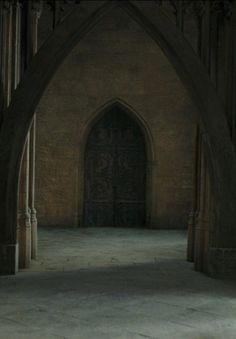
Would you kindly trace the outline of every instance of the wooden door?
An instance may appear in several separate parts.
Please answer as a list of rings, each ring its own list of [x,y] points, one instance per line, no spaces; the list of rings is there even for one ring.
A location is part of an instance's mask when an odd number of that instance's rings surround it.
[[[99,226],[103,227],[107,226],[128,227],[143,226],[145,223],[145,199],[146,167],[146,154],[144,137],[140,128],[136,122],[126,113],[120,107],[116,106],[109,111],[105,113],[92,129],[88,137],[85,155],[85,186],[84,209],[84,222],[85,226]]]

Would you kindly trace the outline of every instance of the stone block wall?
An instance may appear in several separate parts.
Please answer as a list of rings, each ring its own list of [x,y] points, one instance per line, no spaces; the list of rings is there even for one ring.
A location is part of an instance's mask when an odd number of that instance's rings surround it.
[[[144,32],[142,28],[120,9],[116,9],[93,29],[68,56],[60,67],[44,94],[37,109],[37,143],[36,166],[36,204],[39,224],[44,225],[76,227],[81,225],[83,206],[83,169],[84,151],[89,125],[101,108],[117,100],[130,107],[143,120],[151,139],[153,153],[152,164],[152,177],[150,181],[150,199],[146,200],[152,205],[146,207],[150,209],[152,215],[149,226],[160,228],[186,228],[188,215],[192,204],[195,142],[196,110],[172,66],[155,42]]]

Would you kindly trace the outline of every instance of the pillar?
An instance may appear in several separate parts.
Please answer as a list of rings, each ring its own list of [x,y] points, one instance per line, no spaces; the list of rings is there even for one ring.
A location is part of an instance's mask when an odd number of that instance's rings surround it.
[[[15,78],[15,67],[17,67],[18,60],[17,52],[15,55],[15,46],[17,45],[18,29],[18,2],[14,2],[9,0],[5,0],[0,2],[0,71],[1,77],[0,81],[1,85],[0,94],[0,125],[4,118],[5,110],[9,106],[13,89],[15,88],[17,81]],[[0,265],[1,269],[0,274],[13,274],[17,272],[18,268],[18,256],[19,252],[15,234],[13,234],[9,237],[5,238],[4,234],[1,234],[0,245]]]
[[[18,231],[19,253],[19,268],[27,268],[30,266],[31,258],[31,216],[29,206],[29,144],[30,146],[29,139],[28,135],[26,142],[24,151],[22,159],[20,175],[19,183],[18,204]]]
[[[12,34],[12,38],[13,42],[12,47],[12,92],[16,89],[19,83],[20,79],[20,58],[21,28],[21,6],[19,2],[14,2],[13,7],[13,15]]]
[[[37,234],[37,212],[35,206],[35,166],[36,144],[36,113],[31,126],[30,133],[30,156],[29,179],[29,204],[31,211],[31,258],[36,260],[37,256],[37,245],[38,241]],[[28,63],[37,52],[38,44],[38,21],[40,17],[42,10],[42,1],[33,1],[28,5],[30,5],[28,16],[28,38],[27,36],[28,44]]]
[[[206,153],[207,136],[205,133],[201,135],[201,140],[200,163],[200,180],[199,203],[199,211],[196,217],[195,234],[194,259],[194,266],[195,270],[207,273],[208,271],[208,254],[210,238],[210,216],[211,212],[210,210],[211,194],[210,175],[208,159],[207,160]]]
[[[27,237],[21,236],[18,238],[23,242],[21,247],[25,246],[27,247],[25,251],[21,251],[19,255],[28,256],[24,259],[20,259],[20,262],[25,263],[25,267],[28,267],[30,263],[30,259],[36,259],[37,255],[37,216],[35,206],[35,150],[36,128],[36,115],[32,122],[32,124],[27,139],[25,150],[26,154],[23,157],[21,178],[20,180],[21,184],[19,192],[19,200],[21,195],[26,195],[25,190],[27,190],[27,198],[22,201],[25,205],[24,209],[28,213],[26,218],[21,222],[22,231],[24,233],[23,229],[27,227],[28,230]],[[26,4],[25,31],[26,47],[24,52],[25,66],[26,68],[37,51],[38,20],[40,16],[42,8],[42,1],[30,0]],[[29,213],[29,221],[28,219],[28,215]],[[25,221],[25,225],[22,225]]]
[[[203,218],[202,222],[203,238],[203,262],[202,271],[206,273],[208,273],[209,269],[208,260],[208,254],[210,243],[210,234],[211,228],[210,230],[211,214],[211,200],[212,196],[211,185],[210,176],[209,165],[207,159],[206,160],[206,166],[205,187],[205,205]]]
[[[192,204],[192,208],[189,215],[188,224],[188,235],[187,254],[187,260],[191,262],[193,262],[194,258],[194,252],[195,232],[196,220],[198,212],[198,193],[199,177],[198,179],[199,173],[199,126],[196,126],[196,139],[195,137],[196,142],[194,158],[194,162],[193,181],[193,193]]]
[[[2,77],[1,81],[2,83],[3,89],[4,109],[9,105],[11,98],[11,80],[12,68],[11,70],[12,50],[12,23],[13,7],[11,1],[3,1],[2,8],[2,25],[1,29],[2,33],[1,50],[1,73]]]
[[[204,12],[201,23],[201,44],[200,57],[208,72],[210,73],[211,52],[211,36],[210,32],[211,24],[211,5],[210,1],[206,1],[205,4]]]
[[[38,241],[37,232],[37,213],[35,207],[35,148],[36,142],[35,144],[36,134],[36,115],[33,120],[32,125],[30,131],[30,152],[29,183],[29,204],[31,212],[31,258],[36,260],[37,256],[37,245]]]
[[[194,255],[194,266],[195,270],[200,271],[202,271],[203,267],[203,256],[204,236],[204,232],[203,227],[204,221],[205,205],[206,173],[206,168],[203,145],[203,136],[201,133],[200,140],[201,144],[200,157],[200,183],[199,200],[199,204],[198,211],[196,217],[195,234]]]
[[[29,188],[30,150],[30,134],[28,134],[22,157],[20,171],[19,175],[18,198],[18,215],[17,236],[19,244],[19,268],[27,268],[30,266],[31,258],[31,211],[29,205]],[[28,10],[27,15],[22,17],[22,33],[23,39],[27,42],[23,49],[20,50],[21,62],[20,60],[19,74],[24,73],[28,58],[28,34],[26,34],[28,27],[27,22]],[[20,42],[21,39],[21,33],[18,38]],[[24,6],[24,13],[27,9]],[[25,4],[23,5],[28,7],[28,2],[27,5]]]
[[[229,122],[231,131],[232,139],[234,145],[236,148],[236,94],[235,96],[236,90],[236,38],[235,40],[236,32],[236,4],[235,0],[232,4],[232,11],[229,23],[229,35],[228,58],[228,71],[227,102],[227,109],[229,118]]]
[[[184,6],[185,4],[183,0],[178,0],[176,4],[176,23],[178,27],[179,27],[182,32],[183,32],[184,28],[184,9],[185,11]]]

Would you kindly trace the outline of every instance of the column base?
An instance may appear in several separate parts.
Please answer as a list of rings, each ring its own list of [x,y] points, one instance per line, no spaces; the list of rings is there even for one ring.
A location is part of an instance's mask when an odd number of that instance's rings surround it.
[[[31,229],[30,210],[28,211],[19,212],[18,223],[18,228],[19,228],[18,232],[19,252],[19,268],[21,269],[28,268],[30,267],[31,257]]]
[[[236,277],[236,248],[210,248],[208,254],[208,274],[213,277],[218,278]]]
[[[197,212],[193,211],[191,212],[190,212],[188,220],[188,234],[187,251],[187,261],[193,262],[194,260],[194,252],[195,234],[196,214],[196,213]]]
[[[0,244],[0,275],[13,275],[17,273],[18,272],[19,252],[19,248],[18,244]]]
[[[35,209],[31,209],[31,259],[36,259],[37,257],[37,249],[38,239],[37,232],[38,234],[37,227],[37,218],[36,216],[37,214]]]
[[[200,213],[199,212],[196,218],[196,224],[194,232],[195,232],[194,251],[194,270],[206,273],[208,272],[208,259],[209,237],[209,221],[204,214]]]

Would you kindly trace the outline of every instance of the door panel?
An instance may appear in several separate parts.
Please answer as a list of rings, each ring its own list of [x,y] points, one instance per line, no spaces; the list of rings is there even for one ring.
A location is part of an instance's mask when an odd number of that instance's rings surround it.
[[[85,181],[84,224],[87,226],[115,226],[124,227],[141,226],[145,224],[145,193],[146,171],[146,155],[144,138],[139,126],[122,110],[118,107],[113,107],[110,111],[106,112],[100,120],[95,125],[92,129],[89,135],[85,155]]]

